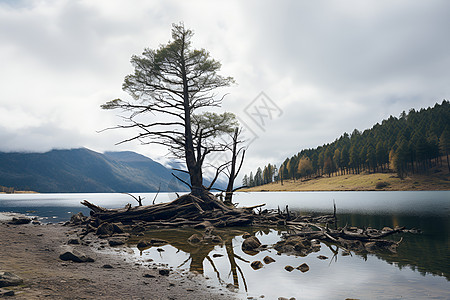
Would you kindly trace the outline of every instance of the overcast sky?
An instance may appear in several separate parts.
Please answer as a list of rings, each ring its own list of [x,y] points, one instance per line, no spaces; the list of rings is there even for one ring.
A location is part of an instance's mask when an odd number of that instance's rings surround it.
[[[170,39],[171,24],[183,21],[185,26],[194,30],[193,47],[207,49],[213,57],[222,62],[222,74],[234,77],[238,84],[227,89],[223,109],[234,112],[248,129],[247,134],[252,137],[244,169],[246,173],[269,162],[278,164],[304,148],[315,148],[355,129],[364,130],[392,115],[397,116],[404,110],[426,108],[450,97],[450,1],[421,0],[389,1],[201,1],[31,0],[0,0],[0,151],[45,151],[55,148],[87,147],[96,151],[132,150],[159,160],[167,153],[165,149],[133,143],[117,146],[116,142],[130,136],[131,132],[117,131],[97,132],[121,122],[114,112],[100,110],[100,105],[111,99],[130,97],[120,89],[125,76],[133,71],[129,61],[133,54],[140,54],[145,47],[156,48]]]

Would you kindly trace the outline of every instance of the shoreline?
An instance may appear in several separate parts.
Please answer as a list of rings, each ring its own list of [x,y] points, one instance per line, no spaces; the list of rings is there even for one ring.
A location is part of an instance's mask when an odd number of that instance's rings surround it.
[[[80,229],[76,227],[64,226],[60,224],[36,224],[12,225],[7,223],[12,217],[11,213],[6,218],[4,213],[0,213],[0,230],[2,234],[0,238],[0,271],[10,272],[25,280],[22,285],[1,288],[5,291],[14,291],[16,299],[39,299],[43,298],[54,299],[194,299],[198,300],[217,299],[237,299],[238,295],[232,293],[225,288],[207,286],[205,278],[192,274],[182,274],[176,270],[171,269],[168,277],[159,273],[160,267],[150,262],[137,263],[123,257],[131,249],[127,246],[108,247],[103,239],[93,239],[88,242],[70,246],[92,258],[95,262],[78,263],[60,260],[59,256],[72,238],[77,238]]]
[[[351,174],[341,175],[328,177],[327,176],[303,180],[284,180],[282,186],[280,182],[274,182],[263,185],[239,190],[243,192],[257,192],[265,191],[270,192],[293,191],[307,191],[311,192],[328,191],[332,192],[343,191],[450,191],[450,175],[448,171],[444,170],[439,171],[431,176],[420,174],[411,175],[401,179],[396,174],[390,173]]]

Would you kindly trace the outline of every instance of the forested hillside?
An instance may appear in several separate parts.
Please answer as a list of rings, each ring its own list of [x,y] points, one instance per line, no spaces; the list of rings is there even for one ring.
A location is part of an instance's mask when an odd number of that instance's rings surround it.
[[[305,179],[323,176],[335,176],[352,173],[353,174],[381,172],[396,172],[400,178],[410,174],[425,173],[432,167],[443,163],[442,156],[447,156],[447,166],[450,172],[448,156],[450,149],[450,102],[445,100],[441,104],[437,104],[433,107],[417,111],[412,108],[408,113],[402,112],[398,118],[392,116],[387,119],[362,132],[356,129],[351,134],[345,133],[333,142],[313,149],[305,149],[287,159],[278,167],[274,164],[269,164],[262,168],[258,168],[256,172],[244,176],[243,185],[251,187],[261,185],[275,181],[289,179]]]

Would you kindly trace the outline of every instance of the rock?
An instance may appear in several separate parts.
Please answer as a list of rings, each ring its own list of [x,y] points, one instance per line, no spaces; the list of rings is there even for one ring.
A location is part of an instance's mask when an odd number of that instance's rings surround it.
[[[283,240],[279,241],[273,246],[277,251],[281,253],[290,253],[301,256],[305,256],[314,251],[318,250],[319,246],[315,244],[314,245],[308,240],[298,236],[290,236]]]
[[[202,241],[203,237],[198,234],[193,234],[192,236],[188,238],[188,242],[190,243],[197,244],[195,243],[200,243]]]
[[[246,232],[241,236],[245,239],[246,239],[250,237],[252,237],[250,236],[252,235],[247,232]]]
[[[113,228],[113,233],[122,234],[124,233],[124,231],[122,227],[119,224],[115,223],[114,223],[112,224]]]
[[[127,239],[128,238],[121,236],[117,236],[119,237],[112,237],[108,239],[109,246],[113,246],[124,245],[126,243]]]
[[[24,217],[17,217],[19,218],[13,217],[11,221],[10,220],[9,224],[16,225],[29,224],[32,220],[30,218]]]
[[[147,274],[147,273],[143,275],[143,277],[148,278],[155,278],[156,276],[151,274]]]
[[[292,266],[288,265],[286,267],[285,265],[285,270],[289,272],[293,271],[294,269]]]
[[[319,259],[324,260],[328,259],[328,257],[323,255],[320,255],[316,257]]]
[[[145,248],[155,246],[160,246],[168,244],[169,243],[165,240],[154,238],[149,239],[151,240],[142,239],[138,242],[137,247],[140,248]]]
[[[207,221],[204,221],[200,223],[195,225],[194,228],[197,229],[205,229],[209,227],[213,227],[212,226],[211,222]]]
[[[14,296],[15,294],[16,293],[12,290],[6,290],[0,289],[0,297]]]
[[[151,243],[148,241],[144,239],[143,239],[139,241],[137,245],[138,248],[146,248],[151,246]]]
[[[70,223],[76,225],[84,224],[87,221],[88,217],[84,216],[82,212],[80,212],[76,214],[71,216]]]
[[[10,272],[8,272],[0,271],[0,287],[15,286],[19,285],[23,283],[23,279],[14,274]]]
[[[213,257],[214,258],[221,257],[224,255],[216,253],[212,255]]]
[[[295,269],[297,269],[304,273],[305,272],[309,271],[310,268],[309,267],[306,263],[304,263],[302,264]]]
[[[74,239],[69,239],[68,244],[80,244],[80,240],[77,238],[72,238]]]
[[[394,230],[393,229],[389,227],[383,227],[382,231],[386,232],[390,232]]]
[[[159,252],[164,252],[165,250],[161,248],[160,248],[155,249]]]
[[[114,232],[114,228],[113,224],[105,222],[101,224],[100,224],[97,229],[95,234],[97,235],[106,236],[112,236]]]
[[[278,300],[290,300],[288,298],[282,297],[278,297]]]
[[[259,261],[254,261],[251,263],[251,267],[255,270],[257,270],[263,267],[263,264]]]
[[[170,269],[159,269],[159,274],[162,276],[168,276],[170,272]]]
[[[259,239],[254,236],[250,236],[244,240],[241,247],[243,251],[256,251],[261,245],[261,241],[260,243]]]
[[[64,261],[71,261],[80,263],[85,262],[94,262],[94,259],[91,258],[87,256],[83,253],[77,250],[73,249],[69,247],[64,247],[63,252],[60,254],[59,258]]]
[[[219,244],[223,243],[223,241],[221,237],[220,236],[212,235],[206,235],[208,236],[204,236],[203,239],[206,242],[217,244]]]
[[[110,264],[106,264],[102,266],[102,268],[109,269],[113,269],[113,266],[109,265]]]
[[[263,260],[265,264],[269,264],[273,262],[274,262],[276,261],[272,258],[268,256],[265,256]]]

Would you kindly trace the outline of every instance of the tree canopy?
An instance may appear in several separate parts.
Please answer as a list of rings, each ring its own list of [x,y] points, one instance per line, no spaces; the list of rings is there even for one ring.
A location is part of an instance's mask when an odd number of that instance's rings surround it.
[[[228,86],[234,83],[233,78],[219,75],[221,64],[210,56],[209,52],[204,49],[193,49],[191,43],[193,31],[185,28],[184,24],[172,24],[172,40],[156,49],[145,49],[142,55],[132,55],[131,62],[135,72],[126,76],[122,88],[132,96],[131,100],[115,99],[102,105],[102,109],[120,109],[124,114],[124,123],[114,128],[123,128],[134,129],[138,133],[120,143],[137,140],[144,144],[160,144],[168,147],[172,154],[185,160],[190,179],[189,184],[194,194],[200,195],[204,192],[203,179],[203,166],[206,156],[212,152],[226,150],[225,145],[212,141],[222,134],[234,132],[237,123],[232,113],[217,114],[204,109],[220,106],[224,96],[219,97],[215,91],[220,88]]]

